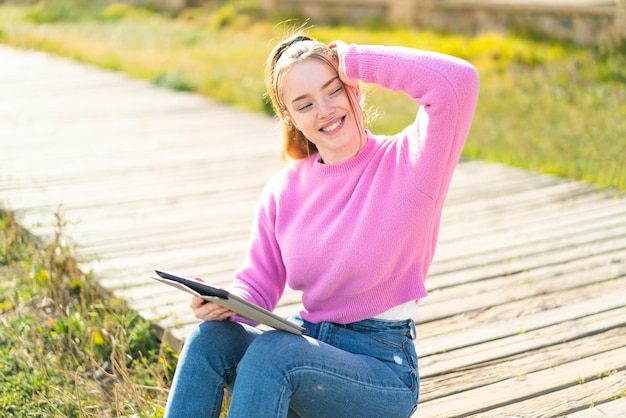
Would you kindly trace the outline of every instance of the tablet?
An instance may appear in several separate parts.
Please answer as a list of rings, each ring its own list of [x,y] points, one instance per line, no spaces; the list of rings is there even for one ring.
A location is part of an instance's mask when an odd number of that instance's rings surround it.
[[[189,278],[157,269],[155,271],[158,277],[150,277],[153,279],[169,285],[191,294],[202,297],[206,300],[216,303],[226,308],[235,312],[240,316],[248,319],[268,326],[275,329],[292,333],[298,335],[306,335],[308,330],[259,306],[247,301],[236,295],[232,294],[224,289],[212,286],[199,280]]]

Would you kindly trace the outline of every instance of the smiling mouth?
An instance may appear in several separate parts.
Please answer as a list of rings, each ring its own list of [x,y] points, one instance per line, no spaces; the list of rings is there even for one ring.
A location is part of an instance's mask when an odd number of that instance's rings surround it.
[[[321,127],[321,131],[326,132],[331,132],[338,128],[343,122],[345,118],[345,116],[344,116],[333,123],[329,125],[322,128]]]

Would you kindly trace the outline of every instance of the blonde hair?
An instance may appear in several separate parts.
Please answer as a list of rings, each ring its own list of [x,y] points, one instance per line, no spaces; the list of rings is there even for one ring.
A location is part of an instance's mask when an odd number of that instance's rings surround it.
[[[317,151],[316,145],[310,141],[291,123],[287,109],[282,100],[282,88],[283,78],[287,71],[298,63],[308,59],[317,59],[329,66],[334,72],[339,73],[339,63],[336,51],[327,45],[311,38],[300,31],[276,44],[267,60],[265,70],[265,82],[267,93],[271,101],[276,115],[281,122],[283,133],[283,145],[281,155],[284,162],[289,158],[297,160],[308,157]],[[355,102],[349,93],[348,97],[356,115],[361,115],[360,104]]]

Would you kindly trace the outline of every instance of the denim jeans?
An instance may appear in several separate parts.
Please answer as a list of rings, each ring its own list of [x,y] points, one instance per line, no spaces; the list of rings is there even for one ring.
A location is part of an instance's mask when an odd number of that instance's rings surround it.
[[[219,417],[225,389],[233,393],[228,417],[247,418],[309,417],[313,418],[372,417],[409,417],[417,407],[419,384],[416,353],[413,342],[415,328],[412,320],[394,321],[371,319],[344,325],[324,322],[317,325],[294,316],[311,333],[304,337],[280,331],[262,331],[244,324],[227,321],[209,321],[201,323],[189,336],[181,352],[165,412],[166,418]]]

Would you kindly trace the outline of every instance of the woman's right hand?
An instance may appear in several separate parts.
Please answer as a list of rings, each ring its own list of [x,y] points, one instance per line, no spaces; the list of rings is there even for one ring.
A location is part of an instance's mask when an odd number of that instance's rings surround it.
[[[195,317],[203,321],[220,320],[226,320],[236,314],[236,313],[215,303],[207,301],[201,297],[194,295],[189,306],[193,311]]]

